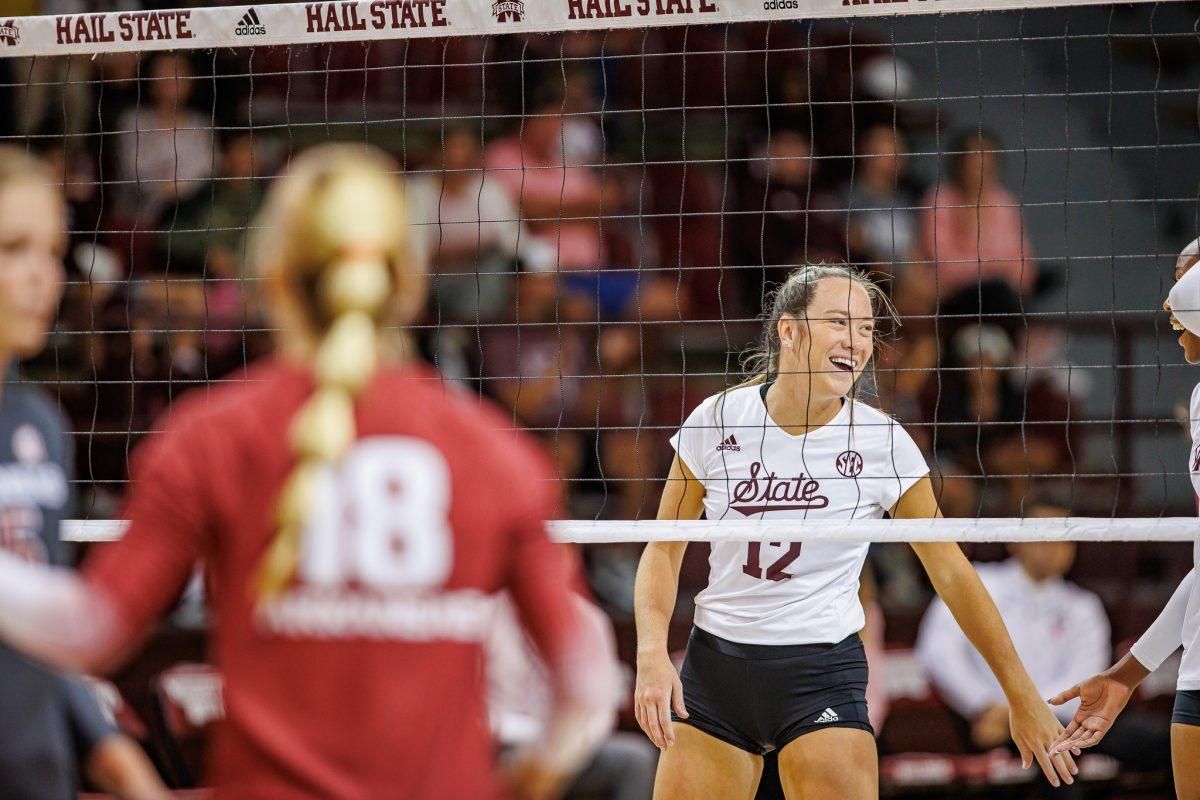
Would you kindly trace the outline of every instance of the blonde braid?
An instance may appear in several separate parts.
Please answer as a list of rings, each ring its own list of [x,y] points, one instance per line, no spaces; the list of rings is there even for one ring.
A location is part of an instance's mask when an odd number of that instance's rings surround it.
[[[266,228],[276,225],[277,235],[295,234],[288,243],[295,248],[290,262],[286,254],[276,256],[280,269],[315,277],[315,307],[306,312],[316,330],[324,329],[311,354],[316,388],[289,425],[289,442],[298,460],[281,493],[277,512],[278,534],[269,547],[258,574],[257,587],[261,600],[268,601],[282,593],[295,573],[300,559],[302,536],[320,473],[343,457],[356,440],[355,399],[371,381],[380,358],[380,319],[396,291],[394,264],[398,232],[406,228],[398,179],[380,166],[374,153],[335,145],[324,149],[322,163],[299,190],[280,189],[281,199],[264,210]]]

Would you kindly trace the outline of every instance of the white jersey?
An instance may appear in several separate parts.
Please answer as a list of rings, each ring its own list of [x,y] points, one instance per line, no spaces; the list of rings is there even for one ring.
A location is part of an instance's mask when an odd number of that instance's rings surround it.
[[[1200,690],[1200,581],[1194,581],[1186,609],[1182,633],[1182,641],[1184,653],[1180,668],[1178,689],[1189,691]],[[1198,498],[1200,498],[1200,383],[1194,388],[1189,405],[1190,428],[1192,439],[1188,465],[1191,481]],[[1200,536],[1194,545],[1194,565],[1200,568]]]
[[[833,421],[804,435],[789,435],[769,418],[760,384],[713,395],[698,406],[671,440],[683,463],[705,485],[705,516],[711,520],[755,518],[784,519],[881,518],[912,485],[930,472],[918,446],[896,420],[862,403],[846,400]],[[803,543],[803,522],[797,522],[797,542],[718,542],[711,547],[709,586],[696,597],[695,625],[715,635],[739,643],[780,645],[838,642],[863,628],[864,614],[858,598],[859,578],[869,545],[862,543],[821,542]]]

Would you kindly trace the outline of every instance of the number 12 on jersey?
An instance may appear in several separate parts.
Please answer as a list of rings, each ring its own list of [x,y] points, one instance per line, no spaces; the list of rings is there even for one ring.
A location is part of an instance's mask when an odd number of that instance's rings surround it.
[[[785,571],[798,557],[801,551],[802,543],[796,542],[788,543],[788,549],[764,570],[761,565],[761,542],[749,542],[748,547],[747,560],[742,569],[745,574],[756,579],[764,579],[774,581],[782,581],[792,578],[791,574]],[[783,543],[771,542],[770,547],[781,547]]]

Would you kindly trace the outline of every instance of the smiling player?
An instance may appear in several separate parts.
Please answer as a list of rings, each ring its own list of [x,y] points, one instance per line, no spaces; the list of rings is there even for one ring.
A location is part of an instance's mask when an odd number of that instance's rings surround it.
[[[716,542],[711,549],[709,586],[697,597],[695,623],[680,676],[669,660],[666,638],[686,543],[650,543],[643,554],[636,585],[638,664],[635,710],[641,727],[664,752],[658,765],[656,798],[752,797],[762,770],[762,754],[778,750],[780,777],[788,798],[878,798],[877,756],[866,706],[867,665],[858,633],[865,622],[857,587],[868,547],[867,543],[791,542]],[[878,286],[849,267],[820,265],[799,268],[776,290],[766,325],[765,346],[748,381],[701,402],[671,441],[677,451],[658,512],[659,519],[794,519],[801,540],[806,518],[940,517],[924,457],[898,422],[855,398],[855,390],[875,348],[877,314],[887,306]],[[956,543],[912,544],[937,591],[997,677],[1009,703],[1011,732],[1027,766],[1036,758],[1051,784],[1071,783],[1075,768],[1068,752],[1051,758],[1047,751],[1061,729],[1019,660],[996,608]]]

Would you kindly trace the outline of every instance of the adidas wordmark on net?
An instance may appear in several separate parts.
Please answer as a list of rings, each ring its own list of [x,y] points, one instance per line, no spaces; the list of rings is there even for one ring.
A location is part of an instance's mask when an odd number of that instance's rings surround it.
[[[266,34],[266,27],[262,24],[255,8],[251,7],[242,17],[235,29],[234,33],[238,36],[257,36]]]

